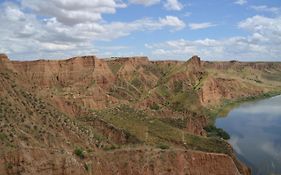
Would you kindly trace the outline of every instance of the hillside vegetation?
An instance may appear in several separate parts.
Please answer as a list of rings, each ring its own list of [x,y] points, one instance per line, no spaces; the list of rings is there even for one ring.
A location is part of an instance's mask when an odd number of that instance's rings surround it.
[[[190,164],[191,159],[187,158],[193,154],[206,160],[213,159],[218,161],[211,165],[217,167],[222,159],[228,162],[224,170],[218,169],[218,173],[235,174],[239,173],[249,174],[250,170],[236,159],[230,146],[223,140],[228,138],[225,132],[212,126],[213,119],[223,106],[236,102],[278,94],[281,90],[281,63],[247,63],[234,61],[230,62],[202,62],[199,57],[195,56],[185,62],[173,61],[150,61],[145,57],[106,59],[99,59],[94,56],[76,57],[66,60],[53,61],[43,60],[26,62],[12,61],[2,54],[0,60],[0,156],[0,174],[63,174],[103,174],[114,174],[118,172],[122,174],[144,174],[143,170],[129,173],[130,167],[143,165],[149,174],[175,172],[177,168],[168,163],[169,169],[159,169],[159,162],[165,162],[173,160],[181,154],[187,154],[185,158],[177,158],[179,165],[181,159],[188,166],[175,174],[192,172],[200,167],[200,161],[195,165]],[[127,162],[120,162],[113,160],[109,163],[116,169],[108,170],[107,164],[97,164],[97,161],[104,162],[113,159],[112,155],[124,158]],[[211,173],[216,168],[209,166],[205,173]],[[148,152],[152,153],[145,160],[142,156]],[[136,164],[128,165],[129,160],[135,160]],[[151,161],[151,167],[142,161]],[[34,165],[29,163],[38,160]],[[152,156],[160,156],[160,159]]]

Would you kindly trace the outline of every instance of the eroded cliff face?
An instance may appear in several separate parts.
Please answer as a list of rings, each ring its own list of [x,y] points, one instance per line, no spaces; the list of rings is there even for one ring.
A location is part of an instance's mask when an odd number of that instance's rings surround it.
[[[97,174],[137,174],[142,175],[165,174],[173,174],[177,175],[186,174],[194,175],[205,174],[216,175],[221,174],[238,175],[240,174],[231,158],[225,155],[221,154],[214,154],[191,151],[176,150],[174,151],[161,151],[139,150],[133,150],[129,152],[127,151],[120,151],[102,154],[104,158],[96,157],[93,165],[93,171],[98,170]],[[119,163],[108,163],[108,160],[115,160]]]
[[[186,127],[186,131],[193,134],[204,136],[206,136],[206,130],[205,132],[204,127],[208,125],[208,122],[206,117],[202,116],[196,116],[198,117],[190,118],[188,119]]]
[[[0,156],[0,175],[14,175],[18,174],[25,175],[71,175],[75,174],[79,175],[83,175],[87,174],[86,170],[85,170],[81,161],[68,153],[68,154],[62,152],[58,150],[52,150],[33,148],[28,148],[19,150],[12,151]]]
[[[12,175],[16,174],[29,175],[51,175],[70,175],[74,174],[81,175],[93,174],[100,175],[113,175],[117,174],[124,175],[153,175],[157,174],[190,175],[200,175],[204,174],[215,175],[241,175],[232,159],[228,156],[224,154],[208,153],[184,150],[156,150],[148,148],[131,149],[129,150],[126,149],[114,151],[94,153],[82,159],[69,153],[57,150],[31,149],[27,148],[17,151],[12,151],[0,157],[0,171],[1,175]],[[243,174],[247,175],[250,173],[247,169]]]
[[[203,85],[200,93],[200,97],[201,103],[205,106],[212,105],[216,105],[220,104],[223,100],[232,100],[254,96],[257,96],[267,91],[264,89],[249,83],[246,81],[241,80],[233,79],[220,78],[208,77]]]
[[[77,109],[70,108],[67,104],[74,100],[79,105],[89,108],[102,109],[120,104],[129,104],[134,100],[134,105],[146,109],[154,103],[165,103],[168,97],[172,97],[182,92],[189,92],[195,94],[199,97],[201,105],[205,107],[218,105],[224,100],[232,100],[252,96],[256,96],[265,92],[272,90],[278,79],[280,64],[274,63],[252,63],[230,62],[215,62],[213,63],[201,61],[198,56],[194,56],[186,62],[165,61],[159,62],[150,62],[147,57],[118,58],[113,60],[99,59],[94,56],[75,57],[67,60],[51,61],[42,60],[27,62],[9,61],[7,56],[2,54],[1,59],[9,69],[17,73],[24,84],[33,91],[37,92],[45,98],[56,104],[64,111],[68,113],[76,114]],[[250,73],[255,71],[255,77]],[[163,88],[167,89],[164,94]],[[163,109],[167,110],[163,104]]]
[[[281,90],[281,63],[243,63],[234,61],[230,62],[204,62],[196,55],[186,62],[174,61],[149,61],[147,57],[140,57],[105,59],[99,59],[94,56],[75,57],[67,60],[49,61],[43,60],[24,62],[10,61],[6,55],[0,54],[0,119],[1,123],[0,128],[0,174],[67,174],[191,174],[250,174],[250,170],[237,160],[230,148],[219,138],[207,138],[204,127],[209,124],[209,108],[219,105],[225,100],[234,100],[274,91]],[[77,147],[84,150],[86,157],[82,159],[72,153]],[[159,147],[168,149],[160,151]],[[205,152],[192,151],[200,150]]]
[[[104,61],[98,59],[94,56],[85,56],[83,57],[77,57],[71,58],[67,60],[58,61],[42,60],[26,62],[11,61],[10,64],[13,68],[13,71],[20,73],[30,83],[35,86],[39,88],[50,88],[53,86],[59,86],[66,87],[72,85],[83,86],[89,84],[93,81],[96,81],[96,83],[104,87],[113,80],[114,77]]]

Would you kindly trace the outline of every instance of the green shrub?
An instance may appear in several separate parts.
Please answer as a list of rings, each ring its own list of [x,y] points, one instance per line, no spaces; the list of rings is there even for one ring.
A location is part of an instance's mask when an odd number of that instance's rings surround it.
[[[6,134],[2,133],[0,133],[0,141],[4,141],[8,140],[8,138]]]
[[[156,103],[154,103],[150,105],[150,109],[155,110],[159,110],[160,108],[158,104]]]
[[[212,125],[211,125],[204,127],[204,130],[208,132],[208,136],[216,136],[220,138],[222,138],[226,140],[230,139],[230,138],[229,134],[222,129],[220,128],[218,128]]]
[[[157,146],[157,148],[164,149],[169,149],[169,146],[163,143],[159,143]]]
[[[85,157],[84,152],[81,148],[77,148],[74,150],[74,154],[78,156],[80,159],[84,159]]]

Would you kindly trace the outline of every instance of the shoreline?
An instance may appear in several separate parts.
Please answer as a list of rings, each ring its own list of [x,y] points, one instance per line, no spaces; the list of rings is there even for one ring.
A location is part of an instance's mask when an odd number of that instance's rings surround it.
[[[219,108],[217,109],[216,113],[213,113],[214,116],[211,116],[211,120],[210,125],[216,127],[217,129],[216,123],[216,119],[228,116],[229,112],[236,108],[245,103],[251,102],[255,102],[276,97],[281,95],[281,90],[277,90],[279,91],[273,91],[261,94],[257,96],[252,96],[244,98],[237,99],[233,101],[229,101],[224,104]],[[226,142],[230,145],[233,151],[232,154],[235,157],[232,157],[234,161],[240,162],[245,165],[250,169],[252,175],[253,171],[252,166],[249,166],[249,164],[239,157],[240,155],[235,151],[233,147],[228,141],[230,139],[224,140]],[[221,128],[219,129],[221,129],[225,132],[230,136],[230,134]],[[225,115],[220,115],[220,113],[222,113]],[[235,165],[239,165],[239,163]]]
[[[232,101],[230,100],[225,100],[222,104],[217,107],[216,107],[213,109],[209,109],[210,113],[209,115],[210,123],[208,124],[215,126],[215,122],[217,118],[226,117],[229,112],[235,108],[238,107],[244,103],[251,102],[253,102],[263,100],[269,98],[270,98],[281,95],[281,90],[275,90],[277,91],[272,91],[265,93],[260,94],[256,96],[252,96],[241,98],[236,99]]]

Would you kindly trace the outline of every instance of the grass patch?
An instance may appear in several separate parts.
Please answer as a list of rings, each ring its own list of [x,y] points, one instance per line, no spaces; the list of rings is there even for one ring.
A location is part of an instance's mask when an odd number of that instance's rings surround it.
[[[160,118],[159,120],[165,123],[177,128],[182,129],[186,128],[187,118],[181,119],[183,118]]]
[[[209,152],[220,153],[224,153],[229,154],[230,152],[228,143],[223,140],[214,138],[205,138],[188,134],[185,136],[186,142],[186,147],[191,149],[200,151]]]
[[[0,133],[0,141],[4,142],[8,140],[8,138],[6,134],[2,133]]]
[[[103,150],[108,151],[120,148],[118,145],[110,144],[112,145],[106,145],[103,149]]]
[[[106,63],[108,64],[108,66],[111,70],[114,75],[116,75],[118,71],[119,71],[122,66],[122,64],[117,62],[110,61]]]
[[[170,108],[175,111],[181,112],[190,111],[199,111],[203,110],[200,108],[202,108],[199,101],[199,98],[196,92],[192,91],[185,91],[183,92],[177,93],[176,95],[171,97],[170,104]]]
[[[142,111],[138,111],[127,106],[124,105],[120,107],[115,109],[108,109],[105,111],[99,112],[99,114],[103,119],[117,127],[125,130],[129,133],[133,135],[144,143],[148,145],[152,145],[158,147],[163,143],[171,145],[168,147],[175,146],[184,146],[189,149],[193,149],[201,151],[227,153],[227,143],[220,139],[213,138],[209,138],[193,135],[188,133],[183,130],[173,126],[168,123],[164,122],[159,119],[152,118]]]

